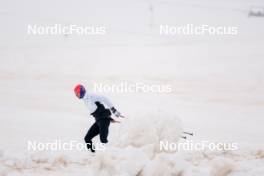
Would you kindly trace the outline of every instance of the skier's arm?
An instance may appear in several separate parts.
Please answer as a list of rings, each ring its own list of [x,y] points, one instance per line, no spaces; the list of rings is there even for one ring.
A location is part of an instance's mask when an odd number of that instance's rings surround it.
[[[114,106],[109,99],[104,96],[97,96],[97,99],[108,106],[112,112],[116,117],[120,117],[121,116],[120,112],[117,111]]]
[[[114,114],[116,117],[121,117],[121,113],[118,111],[113,107],[112,106],[111,110]]]

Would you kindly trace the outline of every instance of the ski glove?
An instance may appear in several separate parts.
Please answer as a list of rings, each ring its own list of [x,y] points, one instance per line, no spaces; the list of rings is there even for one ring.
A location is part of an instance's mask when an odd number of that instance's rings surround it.
[[[111,109],[111,110],[116,117],[120,117],[121,115],[121,113],[117,111],[113,106]]]

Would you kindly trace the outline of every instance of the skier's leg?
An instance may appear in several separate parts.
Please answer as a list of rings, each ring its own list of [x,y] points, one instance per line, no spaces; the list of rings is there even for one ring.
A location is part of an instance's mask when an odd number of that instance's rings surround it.
[[[95,136],[99,134],[99,128],[97,124],[95,122],[90,128],[87,133],[84,139],[86,143],[88,149],[92,149],[91,150],[93,153],[94,151],[92,147],[92,140]]]
[[[107,143],[108,141],[107,139],[109,126],[110,122],[110,119],[106,118],[108,119],[102,119],[97,122],[99,127],[100,135],[100,141],[103,143]]]

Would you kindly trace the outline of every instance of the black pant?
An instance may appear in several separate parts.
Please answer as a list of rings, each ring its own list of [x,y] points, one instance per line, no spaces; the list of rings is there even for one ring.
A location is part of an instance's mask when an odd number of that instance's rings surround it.
[[[108,141],[107,139],[109,126],[110,122],[110,118],[104,118],[97,121],[91,126],[86,135],[84,139],[87,145],[88,150],[89,149],[92,149],[92,139],[99,134],[100,134],[100,141],[103,143],[107,143]]]

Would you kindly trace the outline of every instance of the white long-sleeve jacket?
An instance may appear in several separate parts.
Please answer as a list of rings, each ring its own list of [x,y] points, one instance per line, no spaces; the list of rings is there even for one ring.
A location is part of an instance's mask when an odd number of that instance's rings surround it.
[[[112,103],[111,103],[109,99],[103,96],[94,94],[90,94],[86,92],[84,97],[81,99],[85,102],[84,103],[88,108],[90,112],[90,114],[94,113],[96,111],[97,107],[96,102],[98,102],[102,104],[107,106],[110,109],[114,107]]]

